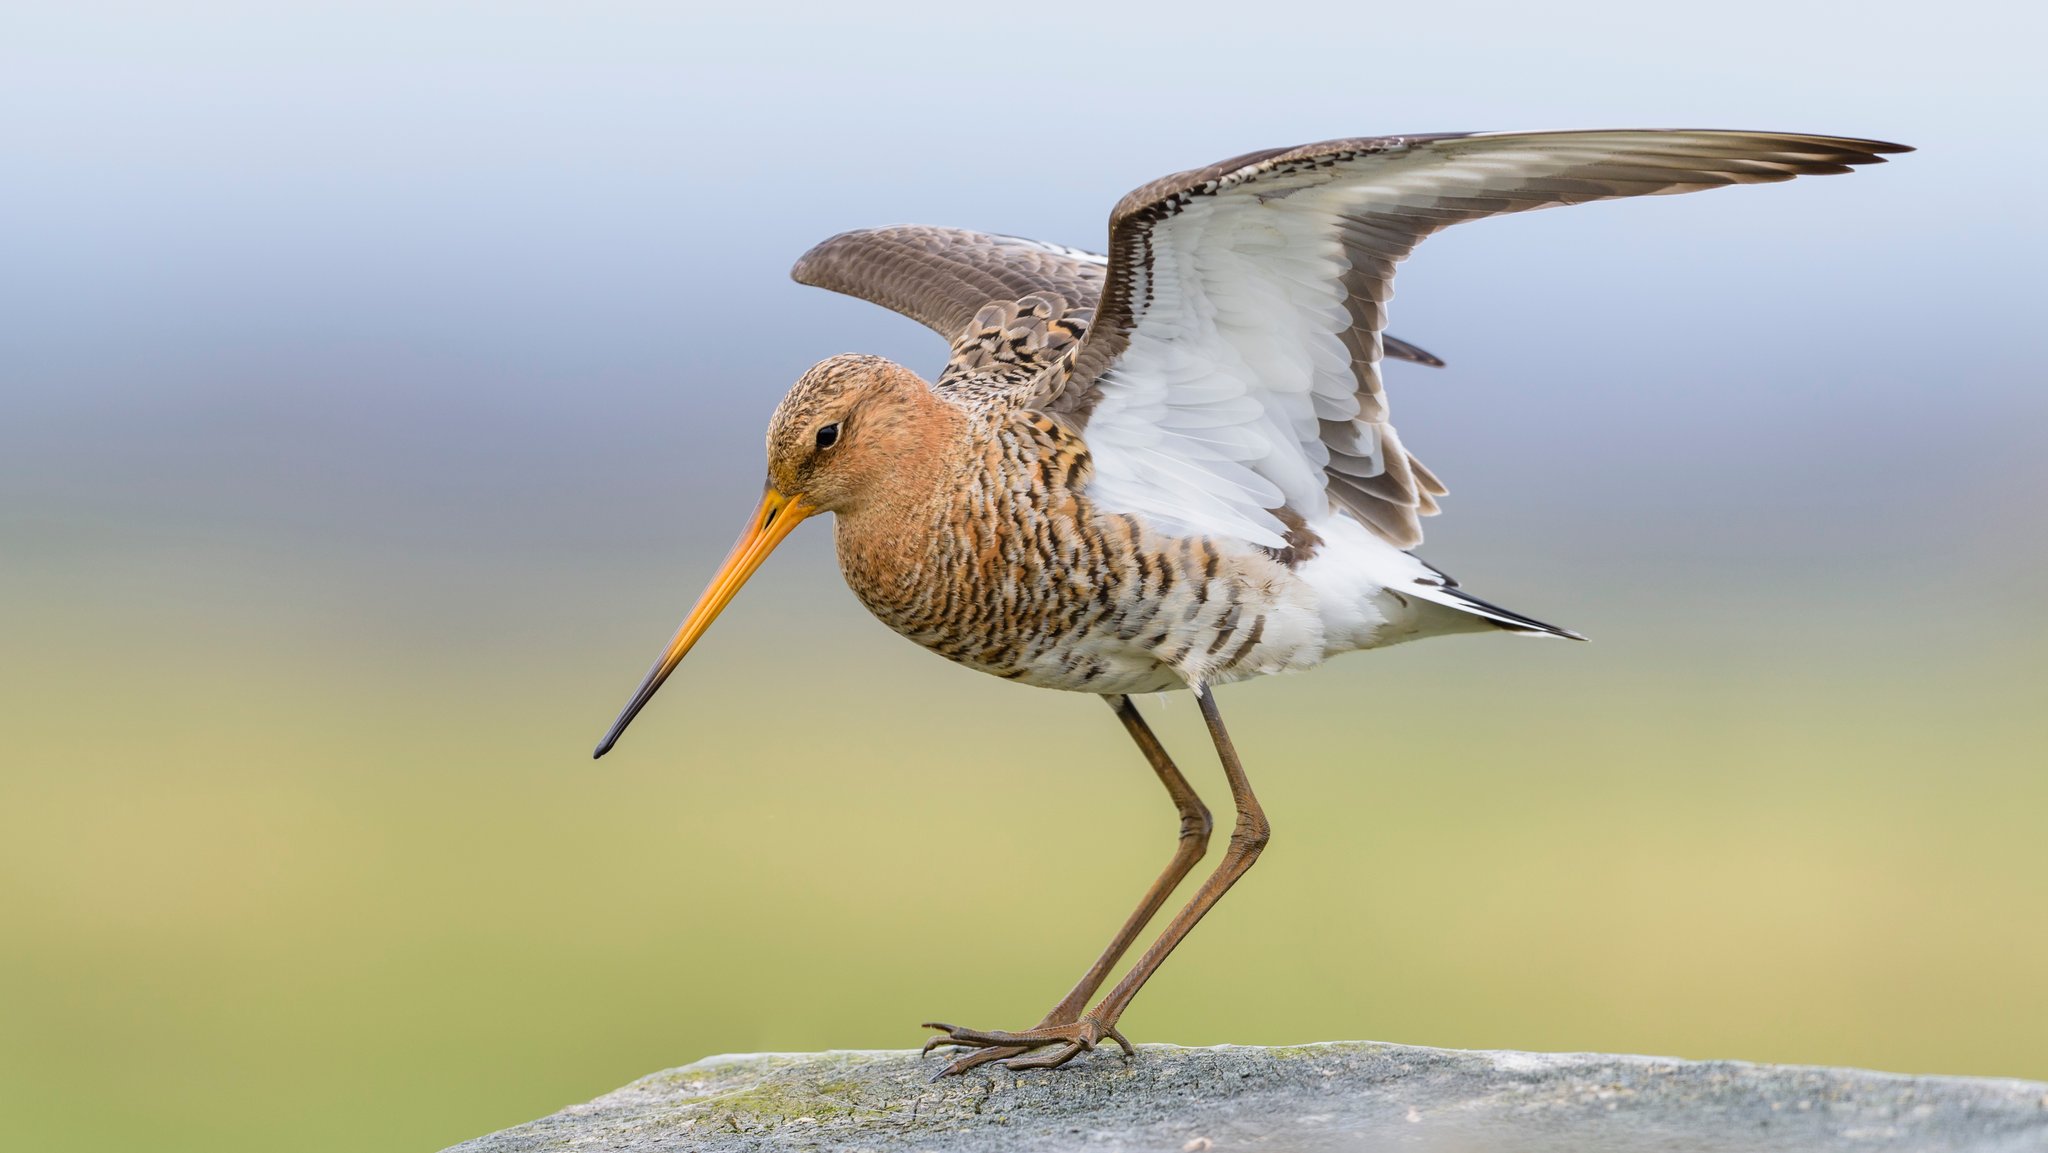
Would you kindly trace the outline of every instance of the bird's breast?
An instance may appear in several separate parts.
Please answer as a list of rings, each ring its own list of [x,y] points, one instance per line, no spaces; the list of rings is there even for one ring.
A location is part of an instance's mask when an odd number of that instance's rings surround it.
[[[948,489],[891,507],[870,508],[838,518],[836,536],[842,572],[855,595],[886,625],[939,655],[996,676],[1048,688],[1103,693],[1160,691],[1311,665],[1322,656],[1321,627],[1310,590],[1290,570],[1252,547],[1153,533],[1135,516],[1097,514],[1081,491],[1086,461],[1059,444],[1057,431],[1027,421],[989,434],[975,464],[960,469]]]

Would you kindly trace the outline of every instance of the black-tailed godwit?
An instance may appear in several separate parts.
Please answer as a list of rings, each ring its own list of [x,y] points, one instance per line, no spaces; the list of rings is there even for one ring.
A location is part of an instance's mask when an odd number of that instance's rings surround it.
[[[1116,1023],[1147,979],[1264,848],[1269,828],[1225,728],[1211,690],[1227,681],[1316,666],[1333,655],[1442,634],[1488,630],[1567,637],[1576,635],[1476,598],[1411,553],[1445,489],[1395,435],[1380,375],[1384,355],[1435,360],[1382,334],[1395,265],[1433,231],[1486,216],[1581,202],[1840,173],[1908,149],[1883,142],[1806,135],[1723,131],[1587,131],[1358,138],[1249,154],[1145,184],[1115,205],[1106,256],[1022,239],[916,225],[845,233],[814,248],[793,269],[796,280],[868,299],[920,321],[952,341],[951,359],[934,384],[880,357],[839,355],[809,369],[777,407],[768,428],[766,492],[736,546],[597,750],[602,756],[764,558],[806,517],[833,512],[841,571],[858,598],[889,627],[951,660],[1023,684],[1101,695],[1120,718],[1179,809],[1181,838],[1167,867],[1083,979],[1032,1028],[989,1032],[940,1024],[928,1045],[966,1049],[940,1075],[999,1060],[1014,1068],[1058,1066],[1106,1038],[1131,1051]],[[1133,693],[1192,689],[1228,779],[1236,820],[1223,859],[1121,981],[1091,1008],[1087,1002],[1206,849],[1211,817],[1132,704]]]

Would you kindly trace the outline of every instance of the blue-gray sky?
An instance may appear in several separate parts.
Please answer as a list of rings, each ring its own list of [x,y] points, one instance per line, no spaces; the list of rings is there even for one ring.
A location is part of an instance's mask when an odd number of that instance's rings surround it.
[[[950,6],[580,5],[70,5],[12,9],[0,33],[0,312],[0,536],[17,559],[118,557],[150,534],[313,546],[351,557],[602,554],[688,560],[718,553],[757,480],[764,414],[805,364],[839,350],[881,351],[929,371],[943,350],[907,320],[786,281],[788,263],[811,242],[847,227],[925,220],[1099,246],[1108,205],[1144,179],[1254,147],[1379,131],[1612,126],[1762,127],[1884,137],[1923,151],[1858,175],[1489,221],[1431,240],[1402,273],[1393,330],[1448,357],[1448,371],[1395,370],[1394,409],[1408,441],[1453,487],[1430,552],[1482,587],[1486,567],[1553,572],[1722,557],[1836,575],[1958,550],[1969,567],[2040,555],[2005,534],[2048,506],[2041,454],[2047,372],[2030,288],[2042,263],[2039,12],[2023,5],[1771,4],[1668,9],[1630,5],[1094,5],[984,14]]]

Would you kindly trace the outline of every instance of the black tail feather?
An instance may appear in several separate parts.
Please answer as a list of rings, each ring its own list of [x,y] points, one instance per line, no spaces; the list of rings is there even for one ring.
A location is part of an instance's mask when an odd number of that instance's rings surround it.
[[[1574,631],[1546,623],[1475,597],[1454,585],[1443,586],[1445,602],[1489,620],[1506,630],[1521,633],[1547,635],[1581,641],[1589,639]]]

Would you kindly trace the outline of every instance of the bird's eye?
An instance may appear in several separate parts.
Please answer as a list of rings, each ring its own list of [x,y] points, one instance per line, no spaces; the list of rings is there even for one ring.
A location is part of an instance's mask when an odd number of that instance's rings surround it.
[[[837,443],[840,433],[840,424],[836,422],[822,427],[816,433],[815,441],[817,449],[827,449],[832,447]]]

